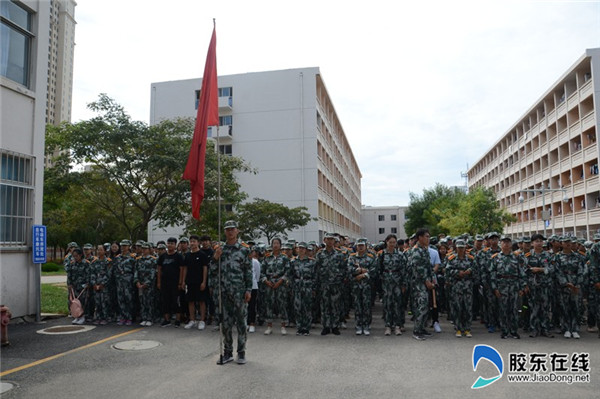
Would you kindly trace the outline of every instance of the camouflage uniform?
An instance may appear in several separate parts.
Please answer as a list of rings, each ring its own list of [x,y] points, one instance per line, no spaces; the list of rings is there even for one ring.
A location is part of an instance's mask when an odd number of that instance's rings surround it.
[[[588,305],[591,313],[595,315],[596,324],[600,326],[600,241],[599,243],[595,243],[589,251],[590,259],[588,270],[589,291],[590,289]],[[600,336],[600,330],[599,332],[599,338]]]
[[[312,319],[312,305],[315,286],[315,267],[316,263],[314,258],[307,257],[303,258],[297,257],[291,263],[291,279],[293,284],[294,298],[294,306],[296,318],[296,322],[298,331],[306,331],[310,330]]]
[[[283,323],[288,322],[288,279],[290,271],[290,261],[288,257],[282,253],[278,255],[271,255],[263,260],[261,267],[261,276],[260,280],[264,287],[263,305],[265,309],[266,323],[272,323],[274,318],[280,315]],[[274,284],[281,280],[283,281],[277,289],[272,288],[266,285],[266,281],[270,281]]]
[[[157,275],[157,262],[155,257],[149,255],[147,256],[141,256],[136,259],[135,271],[133,280],[135,284],[139,283],[146,286],[138,289],[140,304],[140,314],[142,321],[153,321],[155,316],[154,301],[155,303],[155,291]]]
[[[75,262],[73,258],[69,264],[69,270],[67,274],[67,285],[72,286],[76,298],[84,288],[88,288],[90,283],[90,265],[87,260],[83,259],[79,262]],[[83,310],[85,308],[89,294],[90,296],[89,290],[87,290],[79,297]]]
[[[109,320],[111,316],[112,306],[109,288],[112,268],[111,265],[112,260],[105,256],[103,259],[97,258],[90,265],[90,283],[92,287],[95,301],[95,318],[99,320],[105,321]],[[101,286],[97,290],[95,286]]]
[[[484,317],[487,325],[493,332],[498,323],[498,308],[499,306],[498,299],[494,294],[490,281],[492,264],[491,260],[494,255],[501,252],[499,248],[494,249],[490,248],[486,248],[477,254],[476,262],[477,274],[480,278],[483,289],[482,300],[483,298]]]
[[[252,266],[248,248],[240,243],[236,243],[232,245],[226,244],[222,246],[222,253],[218,261],[211,260],[212,277],[214,281],[210,281],[210,286],[214,288],[215,292],[221,291],[222,326],[224,338],[224,352],[231,354],[233,350],[233,326],[237,325],[237,353],[245,352],[247,334],[246,330],[248,307],[245,301],[245,293],[251,294],[252,288]],[[221,279],[219,288],[218,272],[220,262]]]
[[[550,319],[551,305],[550,298],[553,286],[554,268],[552,257],[548,252],[543,251],[539,253],[532,251],[525,255],[526,272],[529,290],[530,302],[530,325],[533,334],[550,333]],[[534,273],[530,270],[534,267],[543,268],[543,272]]]
[[[342,302],[341,304],[343,283],[347,276],[345,257],[343,253],[335,248],[328,250],[325,248],[316,255],[316,262],[317,284],[320,289],[321,297],[321,320],[324,328],[339,328],[340,324],[340,316],[342,312]]]
[[[134,287],[133,282],[136,260],[130,253],[126,255],[119,254],[114,261],[114,265],[113,266],[116,285],[118,308],[118,318],[121,320],[133,320],[133,293]]]
[[[429,249],[421,246],[417,244],[410,250],[408,262],[412,273],[412,283],[413,309],[415,318],[413,331],[415,335],[420,335],[425,331],[425,327],[429,306],[429,294],[426,285],[426,281],[433,283],[434,279],[433,270],[430,259]]]
[[[403,295],[402,288],[406,288],[407,259],[405,254],[396,250],[390,254],[386,249],[379,255],[378,262],[378,274],[382,280],[384,317],[385,327],[403,327],[405,322],[404,313],[405,306],[403,299]]]
[[[583,281],[583,266],[581,257],[575,252],[565,253],[563,250],[556,258],[556,275],[558,283],[561,288],[563,323],[562,330],[572,332],[579,332],[579,324],[578,320],[579,310],[579,297],[582,292],[575,293],[566,285],[570,283],[580,289]]]
[[[492,292],[499,291],[501,296],[498,301],[499,309],[498,316],[499,324],[502,330],[503,337],[509,334],[517,335],[518,325],[518,304],[519,294],[526,286],[526,280],[520,257],[512,252],[506,254],[501,252],[492,255],[490,273],[489,279]]]
[[[471,330],[472,318],[473,280],[474,280],[475,266],[474,257],[465,253],[463,259],[459,258],[458,254],[453,254],[447,257],[446,277],[449,281],[451,287],[450,307],[456,330],[463,332]],[[464,272],[469,271],[471,273],[460,276],[460,271]]]
[[[362,255],[355,253],[350,255],[347,262],[348,266],[348,273],[350,278],[355,310],[355,321],[357,329],[359,328],[368,330],[372,321],[371,302],[371,295],[372,289],[370,281],[371,277],[376,275],[376,264],[374,255],[366,252]],[[366,276],[359,280],[356,278],[361,274]],[[361,273],[359,269],[367,269],[366,273]]]

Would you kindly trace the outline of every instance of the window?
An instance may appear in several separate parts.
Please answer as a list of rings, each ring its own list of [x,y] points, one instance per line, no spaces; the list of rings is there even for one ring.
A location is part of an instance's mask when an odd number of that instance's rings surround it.
[[[385,228],[379,228],[379,234],[385,234]]]
[[[232,87],[224,87],[218,89],[218,96],[221,97],[231,97],[233,92]]]
[[[232,154],[232,145],[219,145],[219,151],[221,154],[231,156]]]
[[[227,115],[225,116],[219,116],[219,126],[223,126],[232,125],[232,117],[231,115]]]
[[[28,234],[33,218],[33,199],[34,195],[33,178],[33,158],[28,156],[3,151],[1,155],[0,176],[0,245],[23,245],[27,244],[28,238]]]
[[[397,229],[396,227],[392,227],[391,229],[391,233],[393,234],[397,234]]]
[[[378,215],[378,221],[385,221],[385,215]]]
[[[396,221],[397,219],[397,215],[393,214],[391,216],[391,221]]]
[[[12,1],[0,1],[0,37],[2,42],[0,60],[0,74],[3,76],[27,87],[29,86],[29,68],[31,43],[33,36],[31,32],[31,13]]]

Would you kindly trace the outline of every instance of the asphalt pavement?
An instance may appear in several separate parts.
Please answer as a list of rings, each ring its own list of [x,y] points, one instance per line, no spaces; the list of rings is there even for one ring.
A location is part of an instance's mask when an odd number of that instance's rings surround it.
[[[530,338],[523,332],[521,340],[509,339],[503,341],[498,333],[489,334],[479,322],[474,323],[473,338],[455,338],[451,324],[441,316],[443,332],[423,341],[414,340],[410,332],[413,322],[407,321],[407,332],[401,336],[384,336],[381,315],[381,303],[376,303],[372,335],[368,337],[354,335],[352,318],[340,336],[319,336],[320,325],[308,336],[295,336],[293,329],[288,328],[289,335],[281,336],[277,327],[271,336],[264,336],[264,327],[258,327],[256,333],[249,335],[247,349],[248,364],[239,365],[234,362],[221,366],[216,365],[219,353],[219,333],[209,326],[203,331],[171,327],[99,326],[84,332],[65,335],[43,335],[38,330],[62,326],[71,326],[69,318],[50,319],[39,323],[10,324],[9,335],[11,346],[1,349],[1,378],[3,389],[13,388],[2,394],[2,398],[53,398],[76,397],[101,398],[129,397],[144,398],[181,398],[185,397],[224,398],[364,398],[376,397],[453,398],[485,397],[490,398],[524,397],[531,398],[597,398],[600,387],[600,340],[597,333],[582,332],[582,339],[546,338]],[[570,360],[574,354],[587,353],[589,382],[573,383],[519,383],[507,381],[511,354],[567,354]],[[474,372],[471,358],[476,344],[492,345],[504,359],[504,375],[494,383],[477,391],[470,388],[479,375],[489,378],[498,374],[490,362],[482,362]],[[118,350],[113,345],[126,345],[126,341],[133,341],[131,347],[140,349],[151,341],[159,346],[140,350]],[[559,374],[586,374],[580,371]]]

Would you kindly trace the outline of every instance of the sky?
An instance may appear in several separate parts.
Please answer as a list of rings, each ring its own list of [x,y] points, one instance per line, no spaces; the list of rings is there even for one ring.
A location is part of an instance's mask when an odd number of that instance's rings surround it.
[[[154,0],[77,0],[72,121],[77,122],[94,116],[85,106],[104,92],[124,107],[133,119],[149,122],[150,83],[201,77],[215,17],[217,33],[217,69],[219,75],[318,66],[362,174],[362,204],[373,206],[409,205],[410,193],[419,194],[438,183],[453,186],[466,184],[461,174],[478,161],[543,94],[590,48],[600,47],[600,1],[401,1],[307,0],[297,2],[256,0],[252,1]]]

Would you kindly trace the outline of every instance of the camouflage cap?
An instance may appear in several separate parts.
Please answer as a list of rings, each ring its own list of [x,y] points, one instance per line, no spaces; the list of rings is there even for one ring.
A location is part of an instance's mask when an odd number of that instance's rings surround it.
[[[474,247],[474,240],[471,238],[470,237],[467,241],[467,244],[472,247],[473,245]]]
[[[182,242],[189,243],[189,238],[187,237],[181,237],[179,241],[180,243]]]
[[[487,236],[488,239],[490,239],[494,237],[501,238],[500,234],[496,232],[489,232]]]
[[[331,233],[325,233],[324,237],[325,239],[330,238],[334,238],[334,239],[336,238],[335,234]]]
[[[523,236],[521,240],[524,243],[531,243],[531,237],[529,236]]]
[[[548,241],[552,242],[553,241],[558,241],[560,240],[559,236],[555,235],[557,234],[552,234],[548,239]]]
[[[145,243],[141,244],[141,248],[144,249],[150,249],[153,247],[147,242],[143,242]]]
[[[582,238],[578,238],[580,239],[577,239],[577,243],[583,245],[585,244],[586,240]]]
[[[595,233],[593,236],[593,240],[595,241],[600,240],[600,233]]]
[[[67,247],[70,248],[77,248],[80,246],[75,242],[70,242]]]
[[[482,241],[484,240],[484,236],[480,234],[478,234],[475,236],[475,240],[478,241]]]
[[[167,249],[166,245],[161,243],[162,244],[158,244],[157,247],[157,249],[165,249],[165,250]]]
[[[286,242],[281,245],[281,249],[286,250],[291,250],[293,249],[293,245],[288,242]]]
[[[500,241],[512,241],[512,238],[508,235],[503,235],[500,237]]]
[[[238,228],[238,225],[236,221],[232,220],[227,220],[224,225],[224,229],[233,228]]]
[[[135,245],[136,246],[142,246],[145,242],[142,240],[138,240]]]
[[[310,241],[309,240],[308,245],[312,245],[316,246],[317,245],[316,241]]]
[[[560,242],[572,242],[572,237],[570,236],[564,236],[560,237]]]
[[[93,245],[90,243],[86,243],[85,245],[84,243],[83,249],[93,249]]]
[[[131,241],[128,239],[123,239],[122,241],[121,239],[120,245],[122,246],[126,245],[124,246],[131,246]]]
[[[584,246],[588,249],[592,247],[594,243],[591,241],[585,241]]]
[[[457,239],[455,243],[455,246],[458,248],[462,248],[466,247],[466,244],[464,240],[462,239]]]
[[[308,244],[307,243],[302,241],[303,242],[300,242],[297,244],[298,248],[308,248]]]
[[[366,245],[367,243],[367,239],[365,238],[359,238],[356,243],[356,245]]]

